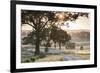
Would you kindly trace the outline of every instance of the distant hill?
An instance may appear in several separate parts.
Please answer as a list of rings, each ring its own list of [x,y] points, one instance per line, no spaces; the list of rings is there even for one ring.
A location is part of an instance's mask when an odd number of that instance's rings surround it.
[[[88,30],[67,30],[67,33],[71,35],[72,40],[71,41],[81,42],[82,41],[90,41],[90,31]],[[30,31],[31,33],[31,30],[23,30],[21,34],[23,36],[21,37],[26,37],[27,36]]]
[[[88,30],[68,30],[67,32],[71,35],[72,39],[72,41],[90,41],[90,31]]]

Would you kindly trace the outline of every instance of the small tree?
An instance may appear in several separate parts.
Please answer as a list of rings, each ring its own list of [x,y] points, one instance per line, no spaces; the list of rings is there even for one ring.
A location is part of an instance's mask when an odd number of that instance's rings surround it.
[[[53,40],[55,48],[56,48],[56,43],[60,44],[59,45],[59,49],[61,49],[61,45],[64,44],[70,40],[71,40],[71,36],[67,33],[68,32],[61,29],[56,26],[53,25],[52,27],[50,36],[51,40]]]
[[[65,43],[71,40],[71,36],[65,31],[60,29],[59,28],[58,33],[59,31],[57,41],[59,45],[59,49],[61,49],[61,46],[64,45],[65,45]]]

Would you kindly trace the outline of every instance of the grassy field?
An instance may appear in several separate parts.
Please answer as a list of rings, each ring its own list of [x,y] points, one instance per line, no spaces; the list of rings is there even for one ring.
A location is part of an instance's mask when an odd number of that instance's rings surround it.
[[[63,61],[64,59],[64,57],[60,55],[49,55],[44,58],[38,59],[37,58],[36,62],[45,62],[58,61]]]
[[[66,54],[69,54],[80,57],[82,60],[86,60],[90,59],[90,50],[64,50],[65,55]]]
[[[64,61],[77,60],[86,60],[90,59],[90,54],[89,50],[65,50],[67,49],[63,50],[65,49],[61,50],[55,50],[53,49],[48,51],[50,52],[46,53],[48,54],[42,53],[41,54],[36,56],[32,54],[35,54],[34,53],[33,49],[29,50],[28,49],[24,49],[22,55],[22,63],[36,62],[44,62],[57,61]],[[44,49],[40,50],[43,51],[43,50]],[[32,52],[33,50],[33,53]]]
[[[76,51],[75,56],[79,56],[81,59],[86,60],[90,59],[90,51],[88,50],[78,50],[80,51]]]

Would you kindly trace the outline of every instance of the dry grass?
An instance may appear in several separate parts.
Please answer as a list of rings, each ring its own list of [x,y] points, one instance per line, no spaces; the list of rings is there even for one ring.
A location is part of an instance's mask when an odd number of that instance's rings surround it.
[[[65,54],[75,54],[75,50],[63,50]]]
[[[63,59],[63,56],[59,55],[49,55],[51,56],[47,56],[44,58],[36,60],[36,62],[44,62],[57,61],[63,61],[64,57]]]
[[[86,60],[90,59],[90,51],[88,50],[78,50],[75,52],[75,56],[79,56],[81,59]]]
[[[79,56],[82,60],[89,60],[90,58],[90,54],[75,54],[75,56]]]
[[[90,59],[90,51],[88,50],[64,50],[65,55],[66,54],[69,54],[80,57],[82,60],[86,60]]]

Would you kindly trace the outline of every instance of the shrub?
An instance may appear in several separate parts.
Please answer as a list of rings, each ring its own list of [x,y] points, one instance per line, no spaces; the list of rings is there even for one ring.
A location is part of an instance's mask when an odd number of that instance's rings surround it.
[[[45,56],[45,54],[43,54],[38,57],[40,58],[44,58]]]
[[[26,59],[28,60],[25,60],[26,63],[30,62],[30,60]]]
[[[84,49],[82,45],[80,48],[80,50],[83,50]]]
[[[33,63],[35,60],[34,56],[33,58],[30,59]]]

